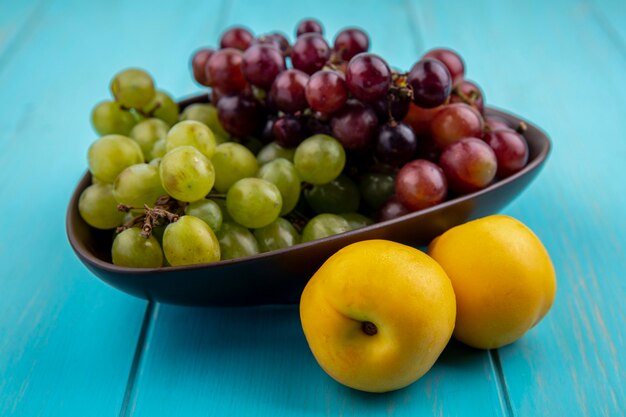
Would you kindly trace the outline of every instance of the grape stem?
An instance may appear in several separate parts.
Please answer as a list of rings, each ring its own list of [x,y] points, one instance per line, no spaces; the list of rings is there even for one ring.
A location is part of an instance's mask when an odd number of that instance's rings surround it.
[[[343,47],[338,50],[333,50],[328,60],[325,65],[326,66],[333,70],[338,70],[339,68],[338,66],[345,62],[342,58],[342,54],[346,51],[346,47]]]
[[[143,207],[143,214],[136,216],[116,229],[116,233],[120,233],[123,231],[141,224],[141,235],[147,239],[151,236],[154,227],[163,225],[165,222],[169,223],[173,223],[179,220],[180,216],[184,213],[184,208],[187,203],[180,202],[168,196],[162,196],[156,202],[154,207],[152,208],[147,205]],[[127,213],[133,210],[141,210],[142,208],[119,203],[117,207],[119,211]]]
[[[518,125],[513,130],[519,134],[522,135],[525,133],[528,128],[525,122],[521,121],[518,121]],[[484,128],[484,132],[487,133],[494,131],[488,123],[485,123]],[[497,130],[499,129],[494,129]]]
[[[460,87],[456,86],[455,86],[453,90],[453,94],[454,94],[460,98],[462,102],[463,102],[474,107],[476,107],[476,103],[480,98],[480,93],[476,91],[471,91],[469,95],[466,94],[462,92]]]
[[[162,105],[160,101],[155,104],[154,108],[153,108],[148,111],[138,108],[130,108],[123,106],[121,106],[122,109],[127,111],[136,113],[141,116],[147,118],[152,118],[154,114],[161,106]]]
[[[210,198],[225,199],[226,198],[226,194],[224,193],[217,193],[212,191],[206,197],[206,198]]]

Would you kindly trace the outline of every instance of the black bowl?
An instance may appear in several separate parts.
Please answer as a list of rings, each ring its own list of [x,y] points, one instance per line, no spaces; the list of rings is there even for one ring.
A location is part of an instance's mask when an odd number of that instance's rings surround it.
[[[137,297],[166,303],[190,305],[225,306],[298,303],[301,293],[308,280],[329,256],[346,245],[366,239],[386,239],[415,246],[426,245],[435,237],[452,227],[473,219],[496,213],[517,196],[538,174],[549,153],[551,145],[547,135],[530,123],[525,122],[528,128],[525,134],[530,150],[529,162],[523,170],[482,190],[447,201],[434,207],[349,232],[275,251],[256,255],[241,259],[222,261],[203,265],[138,269],[116,266],[111,263],[110,251],[113,232],[93,229],[84,222],[78,212],[78,202],[81,192],[92,183],[90,174],[86,173],[76,188],[68,207],[66,222],[68,238],[73,249],[83,263],[98,277],[112,286]],[[500,117],[516,124],[522,119],[507,113],[488,108],[486,114]],[[181,108],[193,103],[208,101],[206,95],[182,101]]]

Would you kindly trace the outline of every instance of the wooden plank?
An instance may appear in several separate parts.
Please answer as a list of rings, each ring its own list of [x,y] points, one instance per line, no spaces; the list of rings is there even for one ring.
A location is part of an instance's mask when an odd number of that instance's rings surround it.
[[[262,416],[326,415],[364,416],[386,414],[399,415],[434,415],[457,416],[475,415],[476,409],[486,416],[503,415],[504,404],[500,400],[494,369],[488,353],[469,349],[453,343],[431,371],[417,383],[399,392],[382,395],[369,395],[345,388],[332,380],[317,365],[306,344],[295,307],[278,307],[231,309],[194,309],[159,305],[156,311],[129,409],[134,416],[152,416],[157,414]],[[354,25],[365,27],[372,36],[372,50],[388,58],[391,64],[403,68],[410,66],[416,58],[419,41],[411,29],[410,17],[405,3],[398,1],[386,2],[384,6],[374,1],[361,2],[358,8],[341,2],[325,5],[316,0],[291,3],[276,1],[253,2],[234,1],[222,27],[237,24],[248,25],[258,34],[280,29],[292,39],[295,25],[302,18],[311,16],[322,19],[329,39],[343,26]],[[214,36],[212,46],[218,42]]]
[[[554,150],[546,168],[538,180],[505,211],[527,223],[541,238],[551,254],[557,271],[559,287],[554,307],[545,320],[518,342],[498,351],[513,413],[517,415],[561,416],[566,415],[622,415],[626,408],[625,335],[624,331],[626,288],[624,284],[626,220],[623,215],[626,204],[622,182],[626,175],[623,109],[626,105],[626,90],[623,79],[626,63],[610,35],[599,24],[586,2],[532,2],[522,5],[485,0],[448,7],[436,2],[413,4],[424,29],[427,46],[447,45],[458,49],[466,59],[470,76],[484,86],[489,103],[513,110],[542,126],[554,140]]]
[[[107,83],[115,71],[130,65],[146,67],[155,74],[160,86],[182,92],[192,88],[187,72],[187,47],[179,48],[181,42],[199,42],[210,23],[193,25],[197,30],[177,36],[174,29],[201,18],[188,11],[200,10],[205,17],[217,15],[219,4],[196,1],[184,9],[173,3],[155,7],[150,1],[137,1],[127,4],[55,0],[46,3],[28,28],[27,36],[17,36],[10,58],[0,68],[0,145],[0,195],[6,211],[0,221],[0,416],[44,416],[117,415],[120,411],[147,303],[126,295],[103,284],[86,270],[72,252],[65,235],[65,211],[74,186],[86,168],[86,150],[96,136],[90,125],[90,110],[96,102],[109,96]],[[2,10],[8,4],[27,10],[28,2],[3,2]]]
[[[215,308],[188,308],[159,305],[155,314],[154,326],[149,335],[144,361],[137,376],[137,393],[130,406],[133,416],[173,415],[234,416],[309,416],[328,415],[365,416],[387,414],[398,416],[428,415],[457,416],[475,415],[475,410],[481,410],[481,416],[501,415],[501,407],[488,360],[483,352],[466,348],[456,343],[450,345],[431,371],[418,382],[403,390],[383,395],[368,394],[349,389],[335,382],[320,369],[309,350],[303,335],[296,306],[221,309]]]

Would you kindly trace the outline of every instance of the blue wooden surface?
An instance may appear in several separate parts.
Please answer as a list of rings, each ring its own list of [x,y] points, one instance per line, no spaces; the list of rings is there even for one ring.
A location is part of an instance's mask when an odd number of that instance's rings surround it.
[[[620,416],[626,408],[626,308],[626,231],[624,183],[626,176],[626,3],[618,0],[502,2],[363,1],[358,8],[346,1],[186,1],[184,6],[170,2],[82,2],[78,0],[0,2],[0,195],[6,211],[0,218],[0,415],[5,416],[315,415],[574,416]],[[400,68],[408,68],[426,48],[445,45],[459,50],[467,61],[468,77],[482,84],[489,103],[516,112],[543,127],[553,139],[554,150],[540,178],[505,211],[526,223],[540,236],[554,259],[559,286],[554,307],[545,320],[518,342],[495,352],[482,352],[452,342],[430,373],[409,388],[386,395],[361,394],[336,384],[320,370],[306,346],[295,307],[208,309],[155,305],[126,296],[99,282],[78,262],[65,240],[64,215],[69,195],[86,166],[85,151],[95,136],[88,122],[92,105],[107,96],[107,81],[120,67],[139,66],[150,70],[160,87],[180,97],[198,91],[188,73],[188,56],[197,46],[214,45],[221,30],[235,23],[244,23],[260,33],[278,28],[292,36],[294,24],[305,15],[322,19],[330,36],[346,24],[365,27],[373,37],[372,48]]]

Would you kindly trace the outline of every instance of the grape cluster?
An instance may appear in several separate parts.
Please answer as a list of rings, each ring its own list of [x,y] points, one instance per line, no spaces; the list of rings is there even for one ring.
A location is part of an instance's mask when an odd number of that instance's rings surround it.
[[[242,257],[278,249],[352,230],[439,204],[449,198],[481,189],[522,169],[528,161],[528,148],[521,126],[509,126],[506,121],[484,116],[484,92],[474,83],[465,79],[465,63],[455,51],[441,48],[428,51],[406,74],[392,69],[383,58],[369,52],[370,37],[360,28],[347,28],[337,34],[331,47],[324,37],[322,24],[309,18],[298,25],[293,45],[279,32],[256,36],[244,27],[233,27],[222,34],[218,49],[202,48],[192,55],[191,65],[195,81],[208,88],[209,103],[192,104],[179,113],[176,103],[164,92],[155,90],[152,78],[142,70],[130,69],[117,74],[110,85],[114,100],[98,104],[91,115],[95,130],[102,135],[89,149],[88,160],[93,182],[80,197],[79,210],[87,224],[100,229],[117,229],[111,253],[114,264],[135,267],[195,264]]]

